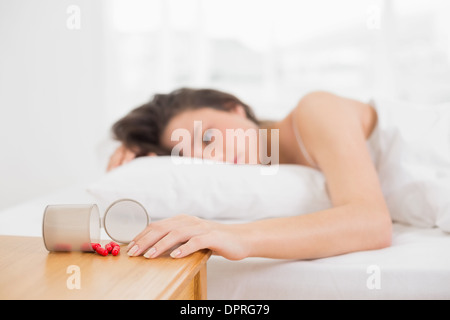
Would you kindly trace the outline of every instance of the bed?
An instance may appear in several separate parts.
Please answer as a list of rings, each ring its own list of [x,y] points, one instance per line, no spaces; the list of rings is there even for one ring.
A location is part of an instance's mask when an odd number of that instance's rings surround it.
[[[352,253],[339,256],[308,261],[276,260],[260,258],[250,258],[239,261],[229,261],[219,256],[212,256],[208,263],[207,285],[209,299],[324,299],[450,299],[450,235],[438,228],[422,228],[410,226],[400,223],[394,223],[392,247],[380,250]],[[0,235],[42,236],[42,219],[45,206],[49,204],[64,203],[89,203],[98,202],[98,198],[87,192],[85,185],[75,185],[4,210],[0,212]],[[101,238],[109,239],[104,231]],[[222,221],[228,223],[233,221],[229,220]]]
[[[281,260],[250,258],[239,261],[230,261],[213,255],[208,262],[208,299],[450,299],[450,103],[444,103],[433,108],[379,99],[372,102],[378,113],[379,122],[367,142],[393,222],[393,241],[390,247],[379,250],[359,252],[308,261]],[[75,185],[0,212],[0,235],[17,235],[41,236],[43,210],[49,204],[96,203],[102,213],[113,202],[121,198],[135,199],[146,208],[152,221],[183,213],[225,223],[242,222],[275,217],[297,215],[313,212],[331,207],[325,179],[320,171],[297,165],[264,166],[256,165],[233,165],[183,157],[141,157],[117,168],[88,185]],[[102,238],[108,239],[107,234],[102,230]]]

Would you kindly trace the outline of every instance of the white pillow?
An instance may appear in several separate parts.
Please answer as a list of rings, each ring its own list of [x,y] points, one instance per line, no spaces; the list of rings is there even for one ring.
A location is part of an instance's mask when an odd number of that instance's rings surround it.
[[[326,190],[325,178],[321,172],[304,166],[283,164],[270,174],[264,174],[265,165],[235,165],[197,159],[165,156],[138,158],[105,174],[101,179],[88,187],[88,192],[92,194],[98,202],[99,207],[103,209],[116,200],[123,198],[129,198],[139,201],[148,211],[151,219],[159,219],[171,217],[182,213],[214,220],[241,220],[248,221],[274,217],[292,216],[330,208],[331,203]]]

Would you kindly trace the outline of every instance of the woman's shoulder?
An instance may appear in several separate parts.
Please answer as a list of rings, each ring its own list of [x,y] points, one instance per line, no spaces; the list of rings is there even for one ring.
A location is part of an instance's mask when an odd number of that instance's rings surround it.
[[[300,129],[306,127],[317,127],[318,122],[328,125],[339,126],[339,122],[345,123],[350,118],[356,119],[360,122],[364,132],[369,136],[377,121],[377,114],[375,109],[370,104],[354,99],[345,97],[326,91],[313,91],[304,95],[299,101],[297,105],[292,111],[292,115],[295,119],[295,123]]]
[[[339,96],[329,91],[317,90],[313,91],[311,91],[307,93],[301,97],[300,101],[306,103],[316,103],[319,101],[324,101],[332,99],[334,99]]]
[[[358,109],[362,110],[362,109],[371,107],[370,103],[367,103],[354,99],[346,97],[327,91],[313,91],[304,95],[300,100],[295,109],[320,111],[327,110],[335,110],[342,111],[345,109]]]

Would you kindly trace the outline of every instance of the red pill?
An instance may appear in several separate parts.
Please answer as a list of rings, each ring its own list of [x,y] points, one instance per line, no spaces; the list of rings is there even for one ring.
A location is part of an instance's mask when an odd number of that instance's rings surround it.
[[[100,245],[98,248],[97,246],[96,252],[99,254],[103,256],[107,256],[109,252],[106,249],[101,247]]]
[[[83,243],[80,248],[82,250],[80,251],[87,252],[91,252],[93,250],[92,247],[91,243],[86,243],[88,242],[84,243]]]
[[[112,247],[119,246],[118,244],[113,241],[109,242],[109,245],[110,243]]]
[[[95,250],[99,247],[100,247],[102,246],[98,243],[91,243],[91,246],[93,250]]]
[[[120,246],[114,246],[111,253],[112,253],[113,256],[117,256],[120,252]]]
[[[55,251],[71,251],[72,249],[71,245],[67,243],[58,243],[60,244],[56,244],[55,243],[53,251],[54,250]]]
[[[107,253],[111,253],[111,252],[113,248],[113,246],[109,243],[105,245],[105,249],[109,252]]]

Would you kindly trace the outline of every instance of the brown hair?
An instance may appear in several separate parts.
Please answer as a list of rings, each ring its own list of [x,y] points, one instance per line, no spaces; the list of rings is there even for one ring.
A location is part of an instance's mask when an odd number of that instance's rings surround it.
[[[127,148],[135,152],[137,156],[144,156],[152,152],[161,155],[169,155],[171,151],[161,147],[160,140],[162,133],[169,122],[174,116],[186,110],[205,108],[211,108],[226,111],[232,111],[238,104],[243,107],[248,119],[258,124],[260,124],[250,107],[231,94],[211,89],[200,89],[180,88],[168,94],[155,94],[151,100],[145,104],[132,110],[125,116],[116,122],[112,127],[113,137],[121,142]]]

